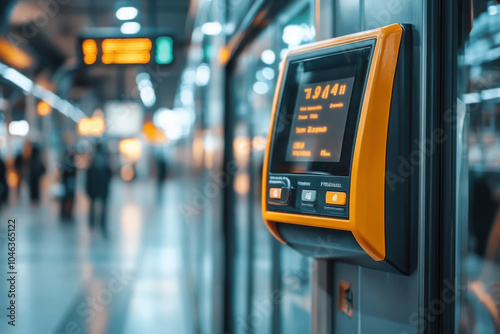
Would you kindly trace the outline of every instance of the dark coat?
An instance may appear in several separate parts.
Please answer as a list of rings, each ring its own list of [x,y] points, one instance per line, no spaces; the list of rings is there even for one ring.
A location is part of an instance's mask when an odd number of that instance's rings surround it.
[[[111,168],[109,167],[107,159],[104,154],[98,154],[94,156],[91,166],[87,169],[86,182],[86,189],[88,196],[92,199],[98,198],[102,199],[106,199],[108,195],[109,191],[109,185],[111,180],[112,174]]]

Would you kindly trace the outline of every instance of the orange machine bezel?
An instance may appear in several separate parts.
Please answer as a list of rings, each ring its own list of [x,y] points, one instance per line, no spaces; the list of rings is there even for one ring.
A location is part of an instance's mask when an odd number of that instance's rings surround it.
[[[270,128],[268,136],[263,168],[262,193],[262,209],[264,221],[271,232],[281,243],[287,243],[280,235],[276,227],[276,222],[304,225],[316,227],[351,231],[354,237],[364,251],[373,259],[377,261],[383,261],[386,255],[385,242],[385,186],[386,148],[388,127],[394,79],[403,30],[402,26],[398,24],[394,24],[368,31],[340,37],[308,45],[289,52],[289,56],[315,50],[373,39],[376,39],[358,124],[351,170],[349,219],[333,218],[310,215],[267,211],[268,167],[275,119],[284,77],[286,70],[288,55],[285,59],[278,80],[273,104]]]

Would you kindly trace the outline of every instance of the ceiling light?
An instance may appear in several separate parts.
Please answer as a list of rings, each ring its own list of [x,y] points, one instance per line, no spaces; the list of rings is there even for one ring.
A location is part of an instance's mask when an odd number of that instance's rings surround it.
[[[131,20],[135,18],[138,14],[138,9],[134,7],[122,7],[118,9],[116,13],[116,17],[120,20]]]
[[[141,26],[139,23],[135,22],[126,22],[122,24],[120,29],[122,34],[135,34],[139,32],[141,28]]]
[[[284,28],[283,33],[282,39],[286,44],[294,46],[298,45],[302,42],[303,38],[303,30],[301,26],[297,25],[289,25]]]
[[[29,125],[27,121],[25,120],[21,120],[19,121],[14,121],[10,122],[9,127],[9,132],[11,135],[26,136],[29,132]]]
[[[220,23],[218,22],[207,22],[203,24],[201,28],[203,34],[208,35],[217,35],[221,33],[222,29],[222,27]]]

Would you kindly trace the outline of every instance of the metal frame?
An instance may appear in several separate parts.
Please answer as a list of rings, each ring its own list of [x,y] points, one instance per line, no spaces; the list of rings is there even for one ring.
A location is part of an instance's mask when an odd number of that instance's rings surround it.
[[[457,202],[456,198],[457,156],[456,152],[457,138],[456,118],[458,91],[458,56],[463,47],[467,35],[468,1],[445,0],[440,2],[428,1],[426,5],[427,22],[426,45],[427,63],[424,82],[427,96],[427,103],[421,113],[425,125],[421,140],[428,138],[440,143],[434,153],[428,157],[422,180],[421,199],[425,206],[421,212],[425,215],[425,239],[421,241],[422,265],[426,266],[421,282],[425,295],[422,303],[427,311],[423,316],[426,320],[425,333],[454,333],[458,330],[456,314],[456,300],[446,303],[443,312],[435,312],[436,300],[444,304],[442,293],[451,283],[457,293],[460,284],[456,279],[457,275],[456,266],[461,259],[457,258],[457,222]],[[434,130],[441,128],[444,140],[437,140]]]
[[[238,57],[249,44],[274,20],[278,19],[277,14],[282,15],[285,8],[287,12],[295,12],[296,7],[301,9],[306,3],[312,3],[311,0],[297,0],[292,2],[285,0],[266,1],[258,1],[247,11],[247,15],[243,18],[236,31],[228,40],[226,47],[230,55],[225,67],[225,94],[224,139],[225,143],[224,152],[224,166],[228,166],[229,162],[233,159],[232,145],[234,117],[231,112],[231,96],[229,83]],[[224,275],[225,279],[224,292],[224,332],[229,333],[235,332],[236,327],[233,321],[231,311],[234,307],[231,299],[234,288],[234,283],[232,279],[232,273],[234,269],[234,241],[232,237],[235,232],[232,220],[234,216],[234,208],[232,204],[233,192],[232,192],[234,181],[231,177],[229,184],[224,189],[224,218],[223,231],[225,242],[225,262]],[[277,243],[273,243],[273,272],[272,291],[281,290],[280,247]],[[272,324],[273,333],[279,333],[280,327],[279,305],[273,305]],[[251,305],[251,295],[247,297],[247,302]]]

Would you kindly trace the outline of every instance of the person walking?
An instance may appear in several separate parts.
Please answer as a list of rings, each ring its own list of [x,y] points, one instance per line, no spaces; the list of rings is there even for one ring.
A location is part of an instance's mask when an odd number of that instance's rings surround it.
[[[63,155],[64,159],[63,163],[61,165],[61,182],[64,189],[64,193],[61,199],[61,208],[60,215],[62,221],[71,221],[73,218],[73,210],[75,198],[76,188],[77,169],[75,163],[75,154],[68,147],[66,147]]]
[[[45,166],[43,162],[43,152],[41,147],[34,144],[31,150],[31,156],[29,162],[29,179],[30,199],[33,204],[38,204],[40,199],[40,185],[41,179],[45,172]]]
[[[111,169],[109,166],[109,159],[107,154],[100,143],[96,145],[96,146],[90,167],[87,169],[86,182],[86,191],[90,200],[89,224],[92,231],[96,225],[96,209],[97,203],[100,203],[99,223],[104,237],[107,237],[107,225],[106,221],[107,209],[107,202],[109,191],[109,187],[112,175]]]

